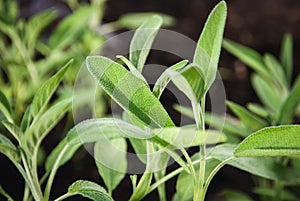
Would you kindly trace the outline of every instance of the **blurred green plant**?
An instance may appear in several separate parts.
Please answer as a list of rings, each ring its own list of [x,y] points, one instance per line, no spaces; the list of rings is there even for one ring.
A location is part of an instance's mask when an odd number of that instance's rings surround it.
[[[239,168],[259,177],[254,177],[255,185],[253,192],[259,195],[262,201],[269,200],[298,200],[299,198],[290,190],[299,187],[299,174],[297,170],[299,166],[299,135],[298,125],[286,125],[292,124],[299,115],[300,101],[300,77],[298,74],[294,82],[292,78],[293,66],[293,44],[291,35],[287,34],[283,38],[279,61],[270,53],[261,55],[254,50],[226,39],[223,42],[223,47],[243,62],[253,70],[252,79],[252,85],[262,104],[252,103],[247,103],[247,109],[231,101],[227,101],[227,105],[230,109],[239,119],[227,118],[224,124],[223,118],[210,114],[206,120],[206,123],[223,130],[228,138],[228,142],[234,143],[230,146],[225,144],[219,146],[224,150],[232,148],[243,139],[246,138],[238,147],[235,151],[235,156],[245,156],[249,157],[258,156],[281,156],[270,159],[265,159],[261,162],[260,158],[249,158],[256,168],[249,164],[244,167],[240,164],[228,163],[233,166]],[[230,191],[223,194],[229,200],[237,199],[243,193],[235,191]],[[177,106],[175,108],[193,119],[193,113],[191,109]],[[287,179],[288,171],[294,176]],[[245,163],[245,158],[241,160]],[[253,131],[255,133],[249,136]]]

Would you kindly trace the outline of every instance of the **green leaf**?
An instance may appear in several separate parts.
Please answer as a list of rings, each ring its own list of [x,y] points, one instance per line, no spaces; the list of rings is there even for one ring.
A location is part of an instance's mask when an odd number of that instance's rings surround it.
[[[282,96],[286,96],[288,86],[287,82],[283,68],[279,62],[273,55],[269,54],[265,54],[263,57],[263,59],[267,67],[270,74],[275,82],[279,86],[276,88],[281,91],[282,95]]]
[[[170,78],[168,73],[166,71],[164,72],[163,72],[157,80],[152,90],[154,95],[159,99],[163,91],[169,82],[171,78]],[[175,64],[168,68],[168,69],[176,71],[180,71],[181,69],[185,67],[188,62],[188,60],[184,60]]]
[[[269,81],[264,80],[261,76],[257,75],[253,75],[252,78],[252,84],[256,93],[263,104],[266,105],[267,108],[276,114],[278,113],[282,103],[282,97],[280,93],[276,89]]]
[[[208,125],[210,125],[224,132],[232,134],[235,134],[239,136],[244,137],[248,136],[248,131],[239,124],[237,123],[239,122],[234,122],[229,119],[224,119],[226,118],[207,112],[205,114],[205,123]],[[182,114],[193,119],[194,117],[192,109],[184,106],[176,105],[175,104],[174,109],[178,111]]]
[[[225,135],[218,131],[214,130],[209,130],[203,131],[197,130],[196,126],[194,125],[190,125],[192,126],[177,127],[167,128],[155,129],[153,130],[154,134],[155,135],[166,141],[177,148],[186,148],[196,146],[198,146],[202,144],[214,144],[226,141],[226,139]]]
[[[30,18],[27,24],[26,30],[26,34],[27,44],[28,44],[30,48],[28,49],[32,52],[35,44],[41,31],[51,23],[57,16],[57,11],[53,9],[48,9],[50,10],[47,10],[37,14]]]
[[[293,86],[293,87],[288,96],[284,102],[281,108],[279,118],[279,122],[282,124],[287,124],[292,123],[293,119],[293,116],[296,114],[297,110],[298,109],[296,109],[300,102],[300,75],[299,75]]]
[[[136,67],[134,66],[133,65],[127,58],[121,55],[117,55],[116,57],[125,63],[128,68],[129,68],[130,72],[138,78],[140,78],[142,80],[146,83],[147,83],[146,79],[144,77],[141,73],[142,72],[138,71]]]
[[[59,102],[47,110],[37,121],[33,122],[29,129],[25,132],[23,139],[22,137],[21,145],[23,148],[27,148],[30,150],[28,151],[33,151],[33,147],[39,146],[42,141],[46,136],[52,129],[61,119],[70,108],[71,106],[72,100],[70,97],[69,99],[63,100]]]
[[[129,59],[136,68],[141,72],[143,68],[151,48],[153,42],[158,31],[162,24],[162,18],[157,15],[154,15],[146,20],[136,31],[131,41],[130,46],[130,50]]]
[[[200,66],[203,70],[205,78],[205,89],[207,90],[211,85],[215,79],[221,48],[225,24],[227,12],[227,7],[225,1],[221,1],[212,11],[209,16],[206,22],[202,32],[198,41],[194,56],[194,63]]]
[[[291,35],[289,34],[285,34],[285,35],[282,42],[280,56],[280,60],[282,65],[283,65],[286,78],[289,84],[291,81],[292,74],[293,68],[293,40]]]
[[[0,90],[0,104],[2,104],[11,115],[12,109],[10,103],[5,94]]]
[[[141,80],[129,72],[122,66],[118,64],[107,58],[99,56],[87,57],[87,65],[88,69],[93,76],[98,82],[105,92],[109,94],[124,110],[134,115],[144,122],[146,125],[150,125],[152,127],[171,127],[175,125],[157,98],[153,95],[148,86]]]
[[[257,187],[255,188],[254,188],[253,192],[260,195],[269,196],[270,198],[273,197],[273,198],[276,197],[277,192],[276,191],[274,188],[267,188]],[[298,201],[299,199],[296,195],[285,189],[283,189],[280,195],[281,195],[280,200],[289,201]]]
[[[122,138],[117,139],[97,141],[94,147],[94,156],[98,171],[102,178],[108,190],[108,192],[112,192],[118,185],[122,181],[125,176],[127,168],[127,158],[126,160],[127,147],[126,140]]]
[[[87,29],[88,23],[87,23],[90,18],[92,13],[94,9],[97,9],[97,7],[87,6],[81,6],[81,7],[65,18],[64,19],[57,27],[50,36],[49,43],[52,49],[62,49],[76,40],[76,39],[80,34],[81,33]]]
[[[68,188],[68,194],[75,195],[80,195],[84,197],[88,198],[95,201],[113,201],[112,197],[106,192],[104,188],[93,182],[83,180],[79,180],[75,182]]]
[[[123,28],[132,29],[136,29],[145,21],[151,17],[155,15],[157,15],[161,17],[163,22],[162,25],[164,27],[172,26],[175,22],[175,19],[169,15],[163,14],[164,13],[148,12],[144,12],[142,13],[130,13],[122,15],[116,22],[118,27]]]
[[[253,199],[251,198],[246,194],[236,190],[228,189],[226,189],[222,191],[222,195],[226,198],[227,201],[253,201]]]
[[[239,144],[234,153],[234,155],[238,157],[259,156],[285,156],[300,155],[300,125],[288,125],[286,126],[280,126],[268,127],[260,130],[252,134]]]
[[[17,149],[9,139],[7,138],[2,134],[0,134],[0,153],[4,154],[5,155],[14,163],[19,163],[20,161],[20,157],[19,153]]]
[[[68,146],[68,149],[63,156],[63,157],[60,162],[60,166],[64,165],[64,164],[70,160],[81,145],[82,144],[68,144],[68,141],[66,137],[51,151],[51,152],[49,156],[47,158],[45,164],[45,168],[46,172],[50,172],[52,169],[57,159],[64,147]]]
[[[27,106],[27,107],[24,114],[23,115],[20,125],[20,128],[22,132],[25,132],[29,126],[31,122],[32,118],[31,111],[31,105]]]
[[[265,108],[258,104],[254,103],[248,103],[247,106],[248,110],[261,117],[265,119],[267,119],[269,115],[268,111]]]
[[[223,41],[223,47],[229,52],[235,56],[250,67],[259,74],[265,77],[270,77],[268,70],[264,63],[261,55],[255,51],[247,47],[229,40],[227,39]]]
[[[65,73],[71,64],[72,64],[73,60],[71,60],[58,72],[52,77],[43,84],[41,88],[37,91],[35,96],[34,97],[31,106],[31,112],[33,116],[34,117],[35,117],[41,114],[45,108],[53,94],[57,88],[63,77]]]
[[[19,143],[20,141],[20,140],[23,136],[23,134],[19,127],[18,126],[14,124],[9,122],[10,121],[4,120],[3,119],[2,123],[7,129],[14,137]]]
[[[268,123],[259,117],[250,112],[241,106],[237,104],[230,101],[226,101],[227,106],[231,109],[234,114],[238,116],[242,123],[251,131],[257,130],[263,128],[263,127],[268,125]]]
[[[232,166],[250,173],[251,174],[259,176],[267,179],[281,181],[290,183],[294,183],[299,181],[300,176],[299,171],[295,171],[288,167],[284,166],[272,158],[270,157],[245,157],[241,158],[238,158],[227,163]],[[223,161],[233,156],[233,154],[237,146],[236,144],[224,144],[220,145],[217,145],[211,152],[210,156],[218,160]]]

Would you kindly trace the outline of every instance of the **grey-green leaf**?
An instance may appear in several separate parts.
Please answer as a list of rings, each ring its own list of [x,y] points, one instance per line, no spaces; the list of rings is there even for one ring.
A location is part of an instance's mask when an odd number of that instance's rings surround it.
[[[292,74],[293,68],[293,40],[291,35],[289,34],[285,34],[285,35],[282,42],[280,56],[281,64],[283,65],[286,78],[289,84],[291,81]]]
[[[259,74],[265,77],[270,77],[268,70],[264,63],[261,55],[255,51],[247,47],[229,40],[227,39],[223,41],[223,47],[228,51],[235,56],[254,70]]]
[[[12,109],[9,101],[4,93],[0,90],[0,104],[4,104],[3,105],[10,114],[12,111]]]
[[[16,125],[6,120],[3,120],[2,123],[7,129],[14,137],[19,143],[20,141],[20,140],[23,136],[23,134],[19,127]]]
[[[97,184],[93,182],[83,180],[79,180],[75,182],[68,188],[68,193],[74,195],[80,195],[84,197],[88,198],[95,201],[113,201],[112,197],[106,192],[104,188]]]
[[[157,80],[153,88],[153,93],[157,98],[161,98],[160,97],[163,91],[169,82],[170,80],[169,74],[165,71],[166,72],[163,72]],[[188,62],[188,60],[184,60],[175,64],[168,68],[168,69],[176,71],[180,71],[183,67],[185,67]]]
[[[227,7],[225,1],[221,1],[212,11],[209,16],[206,22],[197,44],[196,50],[195,51],[193,63],[197,64],[203,69],[205,80],[206,89],[208,89],[211,85],[215,79],[221,48],[225,24],[227,12]]]
[[[137,69],[141,72],[143,68],[150,50],[153,42],[157,33],[163,22],[161,17],[157,15],[154,15],[146,20],[136,31],[131,41],[130,46],[130,50],[129,59]]]
[[[2,153],[8,157],[12,162],[17,163],[20,161],[20,156],[18,151],[17,150],[17,149],[10,140],[0,133],[0,153]]]
[[[73,60],[71,60],[58,72],[51,78],[45,82],[42,86],[36,93],[36,94],[33,99],[31,106],[31,112],[33,116],[34,117],[35,117],[42,112],[48,103],[53,94],[61,81],[65,73],[71,64],[72,64]]]
[[[87,65],[88,69],[95,79],[100,85],[106,93],[107,93],[125,110],[130,113],[135,115],[147,125],[149,125],[152,127],[171,127],[175,125],[157,98],[153,95],[148,86],[148,85],[128,71],[121,65],[107,58],[100,56],[87,57]]]
[[[241,157],[243,158],[238,158],[227,163],[232,166],[258,176],[268,179],[287,182],[290,183],[294,183],[298,181],[300,177],[299,171],[296,171],[279,163],[271,157]],[[233,152],[234,152],[237,146],[236,144],[221,144],[223,145],[218,145],[212,150],[211,157],[223,161],[233,156]]]
[[[243,124],[251,131],[257,130],[263,128],[263,127],[268,125],[268,123],[259,117],[250,112],[241,106],[237,104],[230,101],[226,101],[228,107],[233,111],[235,115],[237,115]]]
[[[300,75],[299,75],[293,86],[293,87],[288,96],[284,102],[281,108],[279,118],[279,122],[282,124],[288,124],[293,122],[293,117],[296,113],[297,112],[296,108],[297,108],[300,102]]]
[[[122,15],[116,22],[118,26],[119,27],[121,28],[136,29],[145,21],[151,17],[155,15],[157,15],[161,17],[163,21],[162,26],[164,27],[171,26],[174,24],[175,20],[174,18],[168,15],[162,13],[150,12],[144,12],[142,13],[130,13]]]
[[[234,153],[234,155],[238,157],[259,156],[294,156],[292,155],[300,156],[300,125],[288,125],[284,126],[280,126],[268,127],[260,130],[252,134],[239,144]]]
[[[104,182],[109,192],[111,192],[115,189],[125,176],[127,168],[127,158],[126,160],[127,147],[126,140],[122,138],[117,139],[97,141],[94,147],[94,156],[98,171]]]

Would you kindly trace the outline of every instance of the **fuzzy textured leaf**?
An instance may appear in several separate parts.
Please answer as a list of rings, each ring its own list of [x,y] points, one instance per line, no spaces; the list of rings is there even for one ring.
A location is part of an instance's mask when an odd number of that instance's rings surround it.
[[[287,126],[282,126],[268,127],[260,130],[252,134],[239,144],[234,153],[234,155],[238,157],[259,156],[289,156],[296,155],[300,156],[300,125],[285,125]]]
[[[106,192],[104,188],[97,184],[93,182],[81,180],[79,180],[75,182],[68,188],[68,194],[76,195],[77,194],[95,201],[113,201],[112,197]]]
[[[121,65],[107,58],[99,56],[87,57],[87,65],[88,69],[95,79],[100,85],[106,93],[107,93],[126,111],[133,114],[141,120],[147,125],[150,125],[150,127],[173,127],[174,123],[173,122],[157,98],[153,95],[148,86],[148,85],[128,71]]]
[[[161,17],[157,15],[154,15],[146,20],[136,31],[131,41],[130,46],[130,50],[129,59],[136,68],[140,71],[142,71],[153,42],[158,31],[161,26],[163,21]]]

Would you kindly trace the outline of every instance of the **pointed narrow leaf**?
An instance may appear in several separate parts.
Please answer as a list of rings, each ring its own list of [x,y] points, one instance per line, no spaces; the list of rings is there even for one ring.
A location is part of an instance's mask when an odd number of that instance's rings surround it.
[[[293,117],[296,113],[297,111],[296,107],[297,108],[300,102],[300,75],[299,75],[293,86],[293,87],[285,101],[282,106],[280,111],[279,122],[282,124],[288,124],[293,122]]]
[[[239,144],[234,153],[234,155],[238,157],[259,156],[291,156],[293,155],[300,156],[300,125],[287,125],[285,126],[267,127],[256,132],[252,134]]]
[[[276,88],[268,81],[264,80],[261,76],[257,75],[253,75],[251,81],[255,91],[262,103],[267,106],[267,108],[271,110],[272,112],[279,113],[279,110],[281,106],[282,98],[283,98]]]
[[[280,56],[281,64],[283,65],[286,77],[286,78],[289,84],[291,81],[292,74],[293,68],[293,40],[291,35],[289,34],[285,34],[285,35],[282,42]]]
[[[287,93],[286,91],[288,87],[287,80],[285,75],[284,70],[280,63],[279,62],[273,55],[269,54],[265,54],[263,57],[263,59],[267,67],[269,72],[273,79],[274,80],[278,83],[279,87],[278,87],[282,92],[283,93]]]
[[[131,41],[130,46],[130,50],[129,59],[136,68],[141,72],[143,68],[150,50],[155,37],[159,29],[162,24],[162,19],[159,15],[154,15],[146,20],[136,31]]]
[[[157,15],[161,17],[163,21],[162,27],[172,26],[174,24],[175,20],[173,17],[162,13],[150,12],[143,12],[141,13],[130,13],[122,15],[116,22],[118,26],[119,27],[121,28],[136,29],[146,20],[155,15]]]
[[[225,24],[227,12],[227,7],[225,1],[221,1],[211,12],[206,22],[197,44],[194,57],[194,63],[199,65],[203,70],[205,77],[205,81],[206,89],[208,89],[211,85],[215,79],[218,64],[221,48],[222,43]]]
[[[94,147],[94,156],[96,164],[98,171],[104,182],[108,190],[108,192],[112,192],[118,185],[122,181],[125,176],[127,168],[127,158],[126,160],[127,147],[126,140],[122,138],[117,139],[97,141]]]
[[[18,126],[14,124],[9,122],[9,121],[4,120],[3,122],[2,120],[2,123],[7,129],[14,137],[19,143],[20,141],[20,140],[23,136],[23,134],[19,127]]]
[[[117,55],[116,57],[125,63],[128,68],[129,68],[130,72],[138,78],[142,79],[145,83],[147,83],[146,79],[144,77],[140,72],[140,71],[137,70],[135,66],[133,66],[133,64],[125,57],[121,55]]]
[[[26,131],[30,124],[32,119],[31,110],[31,105],[27,106],[27,107],[24,114],[23,115],[20,126],[21,131],[24,132]]]
[[[12,109],[10,103],[4,93],[0,90],[0,104],[2,104],[6,109],[10,114],[12,111]]]
[[[104,188],[97,184],[93,182],[81,180],[79,180],[75,182],[68,188],[68,194],[75,195],[80,195],[84,197],[88,198],[95,201],[113,201],[112,197],[106,192]]]
[[[250,112],[241,106],[230,101],[226,101],[227,106],[233,111],[235,115],[237,115],[243,124],[252,131],[260,129],[268,125],[268,123],[264,121],[264,120]]]
[[[73,60],[71,60],[58,72],[51,78],[45,82],[41,88],[36,92],[36,94],[33,99],[31,106],[31,110],[33,117],[36,117],[39,113],[43,112],[43,110],[48,103],[53,94],[61,81],[65,73],[71,64],[72,64]]]
[[[163,72],[157,80],[153,88],[153,93],[157,98],[161,98],[160,97],[163,91],[169,82],[170,80],[170,76],[169,78],[167,71]],[[188,60],[184,60],[175,64],[168,68],[168,69],[176,71],[180,71],[183,67],[185,67],[188,62]]]
[[[171,127],[175,125],[157,98],[153,95],[148,86],[143,81],[139,79],[129,72],[121,65],[107,58],[99,56],[87,57],[87,65],[88,69],[95,79],[100,85],[106,93],[107,93],[126,111],[133,114],[141,120],[147,125],[154,127]]]
[[[247,106],[248,110],[261,117],[267,119],[267,118],[269,114],[267,110],[262,106],[258,104],[254,103],[251,103],[247,104]]]
[[[253,50],[247,47],[229,40],[227,39],[223,41],[223,47],[228,51],[235,56],[254,70],[259,74],[265,77],[270,77],[269,73],[266,67],[260,54]]]
[[[40,143],[52,129],[61,119],[70,108],[71,106],[72,100],[70,97],[69,99],[63,100],[59,102],[47,110],[38,120],[34,122],[26,132],[23,137],[21,143],[22,147],[25,148],[29,148],[29,151],[32,151],[34,147]]]
[[[17,149],[9,139],[4,136],[5,135],[0,134],[0,153],[4,154],[5,156],[9,158],[12,162],[17,163],[20,161],[20,156],[17,150]]]
[[[226,198],[226,201],[253,201],[253,199],[251,198],[246,194],[236,190],[226,189],[222,191],[222,195]]]

